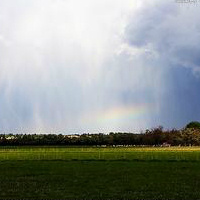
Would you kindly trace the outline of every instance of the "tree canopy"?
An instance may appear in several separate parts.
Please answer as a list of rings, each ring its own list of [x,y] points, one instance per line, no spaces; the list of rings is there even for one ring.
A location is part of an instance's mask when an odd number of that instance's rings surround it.
[[[186,128],[189,128],[200,129],[200,122],[196,121],[193,121],[189,123],[186,125]]]
[[[161,126],[156,128],[146,130],[145,132],[137,133],[121,133],[123,132],[104,134],[103,133],[93,134],[85,133],[80,135],[78,134],[73,135],[53,134],[0,134],[0,145],[21,145],[73,145],[80,146],[78,145],[97,146],[106,145],[110,146],[123,145],[146,145],[153,146],[151,145],[159,146],[170,145],[175,146],[179,145],[186,146],[193,145],[200,146],[200,134],[199,123],[192,123],[187,124],[186,128],[179,130],[174,129],[170,130],[164,130]]]

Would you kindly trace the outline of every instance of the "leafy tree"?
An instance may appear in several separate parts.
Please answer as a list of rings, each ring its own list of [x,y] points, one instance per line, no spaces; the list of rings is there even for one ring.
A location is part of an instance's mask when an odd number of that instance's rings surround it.
[[[200,122],[196,121],[194,121],[190,122],[190,123],[186,125],[186,128],[189,128],[200,129]]]

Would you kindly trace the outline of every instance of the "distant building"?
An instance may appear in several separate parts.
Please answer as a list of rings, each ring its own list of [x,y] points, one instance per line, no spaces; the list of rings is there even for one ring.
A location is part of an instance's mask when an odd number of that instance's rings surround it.
[[[162,145],[162,147],[170,147],[172,145],[170,144],[166,142],[165,141]]]
[[[16,139],[15,138],[15,136],[9,136],[5,138],[8,140]]]
[[[68,138],[80,138],[80,135],[76,134],[74,135],[67,135]]]

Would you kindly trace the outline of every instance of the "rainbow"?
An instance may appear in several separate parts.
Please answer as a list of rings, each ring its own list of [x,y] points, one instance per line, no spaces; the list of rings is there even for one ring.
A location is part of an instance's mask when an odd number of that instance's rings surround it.
[[[142,117],[143,117],[151,112],[152,112],[154,106],[151,104],[135,104],[131,105],[122,105],[109,108],[102,111],[93,112],[86,115],[83,122],[94,122],[99,124],[104,123],[112,122],[117,121],[135,119],[139,119]]]

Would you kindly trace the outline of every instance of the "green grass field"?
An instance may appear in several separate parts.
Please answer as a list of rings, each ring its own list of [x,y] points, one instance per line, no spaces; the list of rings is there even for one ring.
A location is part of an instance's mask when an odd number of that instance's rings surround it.
[[[200,147],[194,147],[147,148],[129,147],[103,148],[73,147],[0,147],[0,199],[149,199],[173,199],[177,200],[200,199]]]

